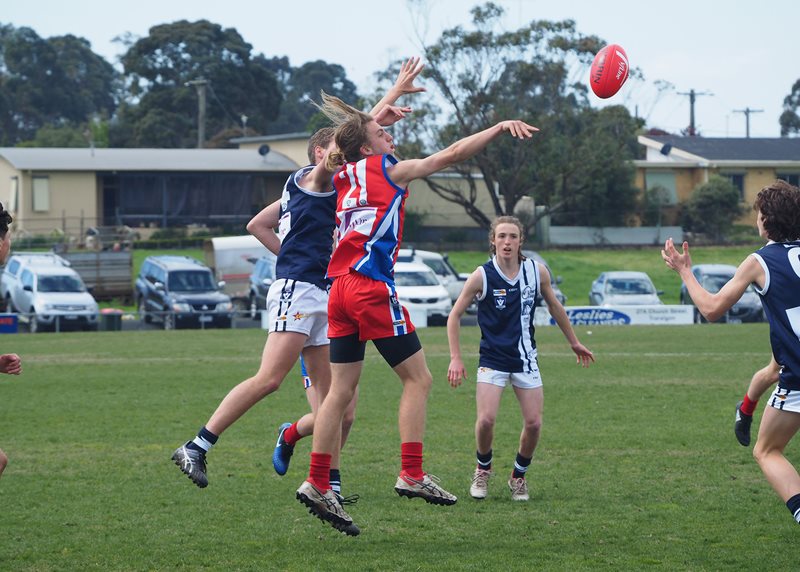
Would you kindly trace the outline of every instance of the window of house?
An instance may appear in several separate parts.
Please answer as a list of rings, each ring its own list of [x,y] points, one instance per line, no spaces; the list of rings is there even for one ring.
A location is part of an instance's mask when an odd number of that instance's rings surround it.
[[[785,181],[790,184],[794,186],[800,186],[800,173],[778,173],[777,178]]]
[[[32,182],[32,210],[35,212],[46,212],[50,210],[50,202],[49,177],[33,177]]]
[[[743,200],[745,199],[744,190],[744,184],[745,174],[741,173],[721,173],[722,177],[730,181],[731,184],[738,189],[740,195],[740,199]]]
[[[18,204],[19,182],[19,177],[11,177],[10,182],[10,190],[8,203],[7,208],[8,211],[13,213],[17,211]]]
[[[674,172],[666,171],[654,171],[648,170],[645,176],[647,190],[650,190],[656,187],[661,187],[667,191],[665,204],[669,205],[673,205],[677,204],[677,196],[675,174]]]

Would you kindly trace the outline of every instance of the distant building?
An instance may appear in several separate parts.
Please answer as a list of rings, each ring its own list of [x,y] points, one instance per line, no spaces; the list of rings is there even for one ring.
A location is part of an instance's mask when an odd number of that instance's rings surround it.
[[[30,234],[47,234],[56,229],[75,234],[91,226],[111,226],[115,225],[168,227],[195,224],[212,226],[227,223],[245,223],[265,205],[279,198],[283,184],[290,173],[300,165],[275,149],[264,155],[250,149],[106,149],[70,148],[0,148],[0,199],[15,218],[15,229]]]
[[[697,186],[708,181],[710,176],[717,175],[728,179],[739,191],[743,203],[751,206],[759,190],[776,179],[782,179],[794,185],[800,183],[800,138],[721,138],[687,137],[664,135],[655,136],[643,135],[637,139],[646,149],[646,159],[636,161],[636,186],[641,189],[650,189],[659,186],[667,190],[667,207],[687,200]],[[755,223],[755,214],[749,208],[740,222]]]

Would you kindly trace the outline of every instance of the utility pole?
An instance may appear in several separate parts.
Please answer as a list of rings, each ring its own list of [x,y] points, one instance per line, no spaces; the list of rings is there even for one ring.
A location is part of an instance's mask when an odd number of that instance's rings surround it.
[[[199,78],[199,79],[186,82],[185,86],[194,86],[196,89],[198,97],[198,135],[197,148],[203,148],[205,140],[206,108],[206,88],[209,82],[209,81],[203,78]]]
[[[750,114],[753,113],[763,112],[763,109],[752,109],[748,107],[742,110],[732,110],[735,112],[744,114],[746,118],[746,138],[750,138]]]
[[[708,95],[713,95],[713,93],[707,92],[696,92],[693,88],[687,93],[678,93],[678,95],[688,95],[690,100],[690,124],[688,130],[688,136],[696,136],[697,134],[695,123],[695,102],[697,96]]]

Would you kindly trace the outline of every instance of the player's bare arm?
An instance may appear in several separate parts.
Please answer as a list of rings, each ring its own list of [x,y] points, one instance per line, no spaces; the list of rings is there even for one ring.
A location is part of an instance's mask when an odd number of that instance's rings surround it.
[[[391,178],[398,186],[405,187],[413,180],[425,177],[471,158],[483,149],[492,141],[504,133],[508,133],[513,137],[521,140],[530,139],[539,129],[520,120],[502,121],[491,127],[457,141],[445,149],[433,154],[426,158],[401,161],[389,169]]]
[[[274,230],[278,226],[280,214],[280,199],[267,206],[254,216],[248,224],[246,228],[248,232],[254,236],[271,252],[277,255],[280,249],[280,240]]]
[[[391,106],[403,95],[422,92],[426,90],[424,87],[415,86],[414,81],[424,68],[424,65],[419,57],[411,57],[402,64],[394,85],[389,90],[386,94],[372,109],[369,114],[376,118],[381,125],[387,125],[378,120],[378,115],[385,106]],[[411,108],[401,108],[406,110],[409,112]]]
[[[543,266],[539,266],[540,272],[540,291],[547,305],[551,315],[567,340],[572,350],[576,355],[576,362],[584,367],[588,367],[595,360],[592,352],[579,341],[573,329],[568,316],[563,306],[556,296],[551,285],[551,278],[547,269]]]
[[[447,326],[447,332],[451,358],[450,364],[448,368],[448,381],[452,387],[458,387],[466,376],[466,372],[461,355],[460,344],[460,321],[469,305],[475,297],[481,293],[483,286],[482,274],[478,268],[468,278],[448,317]]]
[[[763,286],[765,278],[763,269],[754,256],[748,256],[739,266],[732,279],[721,288],[719,292],[713,294],[704,289],[691,271],[692,263],[688,242],[683,242],[681,252],[674,246],[674,241],[670,238],[665,243],[662,256],[667,266],[677,272],[686,286],[688,292],[699,312],[709,321],[715,321],[722,317],[741,297],[748,286],[752,283]]]

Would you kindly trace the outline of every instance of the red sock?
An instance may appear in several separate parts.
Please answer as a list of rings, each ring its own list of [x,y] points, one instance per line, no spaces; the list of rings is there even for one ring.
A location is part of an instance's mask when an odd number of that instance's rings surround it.
[[[742,405],[740,407],[741,412],[746,415],[752,416],[758,403],[758,400],[750,400],[747,394],[745,394]]]
[[[330,483],[329,478],[331,463],[331,454],[317,453],[312,452],[309,473],[308,481],[324,493],[330,489]]]
[[[297,428],[298,422],[294,422],[291,426],[284,431],[283,438],[287,444],[292,446],[303,437],[298,433]]]
[[[423,444],[420,442],[406,442],[401,444],[401,469],[414,479],[422,479],[424,475],[422,468],[423,454]]]

